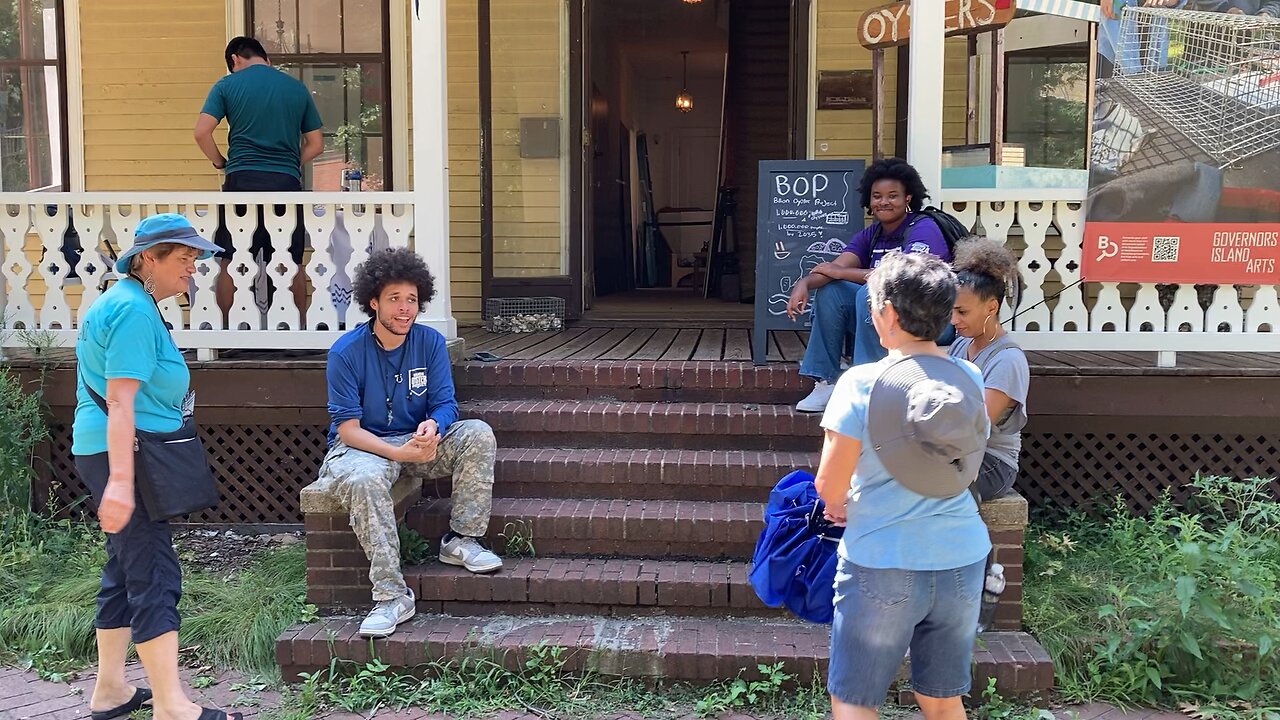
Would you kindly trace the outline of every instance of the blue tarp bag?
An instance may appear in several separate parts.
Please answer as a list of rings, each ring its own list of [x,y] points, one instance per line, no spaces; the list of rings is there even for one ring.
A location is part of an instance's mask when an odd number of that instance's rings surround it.
[[[837,545],[845,530],[824,519],[824,505],[814,486],[814,475],[804,470],[795,470],[782,478],[772,490],[764,514],[765,527],[755,547],[749,579],[759,598],[770,607],[785,606],[798,617],[816,623],[830,623],[833,617],[834,579],[837,561]]]

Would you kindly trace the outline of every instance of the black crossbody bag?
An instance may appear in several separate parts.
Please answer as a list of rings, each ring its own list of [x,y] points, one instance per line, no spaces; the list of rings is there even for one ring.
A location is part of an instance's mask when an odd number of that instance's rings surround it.
[[[193,416],[186,416],[180,429],[165,433],[146,432],[135,428],[134,457],[135,486],[151,521],[163,521],[201,511],[219,504],[220,496]],[[89,394],[104,412],[108,413],[106,401],[86,383],[81,376],[81,381]]]

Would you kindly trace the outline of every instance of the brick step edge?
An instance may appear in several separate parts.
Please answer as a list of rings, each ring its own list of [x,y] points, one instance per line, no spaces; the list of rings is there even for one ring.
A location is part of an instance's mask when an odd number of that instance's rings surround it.
[[[767,500],[768,493],[781,477],[795,469],[816,470],[819,457],[817,453],[782,451],[735,451],[624,449],[579,449],[513,448],[500,447],[497,454],[495,495],[514,497],[556,497],[577,498],[699,500]]]
[[[530,539],[538,556],[572,555],[671,558],[750,558],[763,527],[763,503],[719,501],[529,498],[494,498],[486,541],[501,551],[517,535]],[[448,499],[426,498],[409,509],[404,522],[426,538],[438,538],[447,531],[450,503]]]
[[[797,412],[788,406],[733,403],[577,402],[571,401],[493,400],[460,403],[462,417],[484,419],[496,432],[618,434],[737,436],[777,436],[798,437],[811,441],[815,452],[821,439],[820,414]]]
[[[830,627],[787,620],[666,618],[614,619],[588,616],[551,618],[500,616],[473,618],[421,614],[405,624],[390,638],[371,640],[358,637],[359,617],[335,617],[287,628],[275,641],[276,658],[286,682],[298,681],[300,672],[313,672],[327,666],[332,656],[362,664],[375,657],[393,667],[410,668],[445,658],[490,655],[513,671],[522,667],[530,647],[540,644],[563,648],[566,672],[592,671],[604,675],[703,682],[753,676],[757,664],[783,662],[785,671],[806,682],[816,674],[826,675]],[[985,688],[988,676],[997,678],[997,688],[1005,697],[1047,692],[1053,686],[1053,664],[1038,642],[1024,633],[984,633],[975,648],[974,688]]]
[[[479,575],[431,559],[423,564],[404,567],[404,578],[418,600],[418,611],[464,616],[480,614],[591,614],[623,616],[650,614],[677,615],[782,615],[787,611],[761,603],[748,579],[749,565],[745,562],[684,561],[618,558],[506,558],[504,566],[498,573]],[[369,605],[367,570],[359,567],[335,568],[310,567],[308,573],[309,601],[323,606],[344,605],[355,608]],[[359,588],[348,597],[336,598],[330,588]]]
[[[511,398],[613,399],[640,402],[704,401],[717,402],[743,401],[794,404],[812,389],[812,380],[800,376],[794,366],[771,365],[758,367],[747,362],[579,361],[500,361],[496,363],[464,362],[454,366],[454,377],[460,398],[500,397]]]

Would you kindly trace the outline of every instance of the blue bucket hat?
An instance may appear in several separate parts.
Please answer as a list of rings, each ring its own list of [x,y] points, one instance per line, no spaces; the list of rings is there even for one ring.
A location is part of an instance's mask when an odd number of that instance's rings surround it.
[[[138,223],[135,233],[134,244],[117,258],[114,267],[116,272],[122,276],[128,272],[131,259],[138,254],[154,246],[165,243],[176,243],[202,251],[197,259],[206,260],[222,249],[218,245],[201,237],[184,215],[173,213],[163,213],[147,217]]]

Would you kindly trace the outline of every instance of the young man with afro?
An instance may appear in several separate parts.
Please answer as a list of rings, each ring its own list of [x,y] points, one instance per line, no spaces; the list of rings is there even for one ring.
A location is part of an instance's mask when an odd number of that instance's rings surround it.
[[[450,529],[441,540],[439,560],[480,574],[500,570],[503,561],[479,542],[490,521],[496,447],[493,430],[481,420],[460,420],[445,339],[438,331],[414,321],[434,295],[434,279],[421,258],[409,249],[379,250],[357,269],[353,281],[354,300],[371,318],[343,335],[329,351],[327,365],[328,407],[332,422],[329,434],[329,449],[320,471],[320,480],[329,482],[350,514],[351,525],[369,559],[374,607],[360,627],[362,637],[386,637],[415,613],[415,598],[402,576],[397,522],[390,490],[402,472],[414,473],[425,479],[451,477],[453,490]]]

